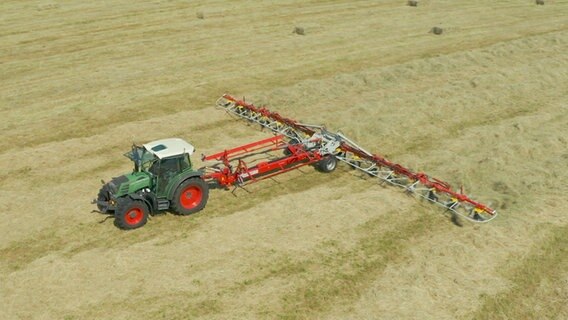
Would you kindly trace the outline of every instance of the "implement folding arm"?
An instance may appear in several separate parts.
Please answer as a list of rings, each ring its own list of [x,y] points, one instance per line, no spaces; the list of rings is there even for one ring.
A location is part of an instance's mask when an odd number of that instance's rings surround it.
[[[283,135],[296,145],[302,145],[309,150],[317,146],[317,157],[321,158],[327,155],[333,155],[339,160],[371,176],[379,178],[382,182],[386,182],[404,188],[408,193],[416,195],[440,206],[472,222],[489,222],[497,216],[496,210],[471,199],[460,190],[460,192],[454,191],[448,183],[428,176],[421,172],[414,172],[398,164],[389,161],[385,158],[367,151],[340,132],[334,133],[328,131],[323,126],[306,124],[282,116],[263,107],[258,107],[228,95],[223,95],[217,102],[217,106],[222,108],[231,114],[250,121],[279,134],[279,142]]]

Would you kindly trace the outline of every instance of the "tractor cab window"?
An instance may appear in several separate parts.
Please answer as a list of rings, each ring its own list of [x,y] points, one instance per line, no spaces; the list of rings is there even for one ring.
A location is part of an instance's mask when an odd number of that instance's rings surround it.
[[[166,159],[162,159],[161,161],[160,170],[162,172],[178,173],[180,171],[179,164],[179,159],[177,158],[170,158]]]
[[[151,173],[156,176],[161,176],[174,174],[179,172],[179,158],[169,158],[165,159],[154,161],[148,170]]]
[[[165,192],[167,186],[174,177],[178,174],[187,169],[191,167],[190,159],[188,154],[184,154],[171,158],[167,158],[159,160],[154,161],[148,170],[152,174],[156,177],[157,189],[158,194]]]
[[[129,159],[134,162],[134,171],[147,171],[156,162],[157,158],[151,153],[147,151],[142,147],[133,144],[131,151],[124,154]]]
[[[191,168],[191,161],[190,163],[189,153],[188,155],[187,153],[183,155],[180,160],[180,171],[183,171],[189,168]]]
[[[149,172],[153,174],[157,179],[157,193],[161,194],[165,191],[167,186],[172,178],[177,175],[180,171],[180,157],[176,157],[174,158],[168,158],[159,160],[154,162],[152,166],[150,167]]]

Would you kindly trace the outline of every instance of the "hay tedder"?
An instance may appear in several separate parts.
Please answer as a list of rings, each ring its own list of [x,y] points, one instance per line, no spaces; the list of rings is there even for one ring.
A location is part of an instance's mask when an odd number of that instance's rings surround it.
[[[193,146],[180,139],[165,139],[138,146],[134,145],[131,152],[124,154],[134,162],[134,171],[105,183],[94,201],[101,212],[114,214],[116,226],[125,229],[133,229],[143,226],[151,214],[167,210],[183,215],[194,213],[204,208],[207,202],[210,188],[221,188],[240,187],[311,164],[324,174],[334,171],[338,163],[342,162],[383,183],[387,183],[401,188],[409,194],[422,198],[447,210],[455,218],[460,217],[473,222],[488,222],[497,216],[496,211],[470,198],[462,192],[454,191],[449,184],[420,172],[415,172],[364,149],[340,132],[332,132],[319,125],[305,124],[282,116],[263,107],[258,107],[224,94],[217,102],[218,106],[230,114],[257,124],[275,133],[272,137],[209,155],[203,155],[202,160],[214,164],[198,169],[193,169],[190,157],[195,150]]]

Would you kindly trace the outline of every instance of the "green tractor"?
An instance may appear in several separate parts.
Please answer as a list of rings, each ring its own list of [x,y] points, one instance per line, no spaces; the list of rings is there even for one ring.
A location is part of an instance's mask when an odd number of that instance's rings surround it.
[[[195,149],[192,145],[179,138],[170,138],[147,143],[141,146],[133,145],[131,151],[124,155],[135,163],[133,172],[114,178],[109,183],[104,183],[93,203],[96,203],[100,212],[115,215],[115,225],[123,229],[133,229],[141,227],[146,224],[148,216],[168,209],[180,215],[188,215],[203,209],[207,203],[209,192],[209,187],[202,177],[204,173],[200,170],[194,170],[190,158]]]

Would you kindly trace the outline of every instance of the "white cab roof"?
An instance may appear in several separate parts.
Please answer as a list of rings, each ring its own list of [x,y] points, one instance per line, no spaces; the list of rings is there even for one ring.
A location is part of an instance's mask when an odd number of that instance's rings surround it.
[[[155,141],[144,144],[144,148],[155,155],[160,159],[187,153],[191,156],[195,150],[194,146],[179,138],[169,138]]]

